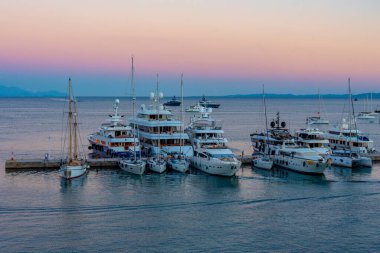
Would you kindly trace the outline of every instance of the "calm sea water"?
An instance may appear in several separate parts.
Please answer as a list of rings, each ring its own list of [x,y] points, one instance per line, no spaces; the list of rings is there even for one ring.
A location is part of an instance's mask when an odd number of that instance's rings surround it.
[[[5,172],[3,163],[13,151],[16,158],[41,157],[48,151],[52,157],[59,157],[62,123],[63,101],[56,99],[0,99],[0,252],[69,252],[76,251],[103,252],[107,251],[128,252],[179,252],[188,251],[239,252],[243,251],[272,252],[356,252],[361,251],[378,252],[380,248],[379,232],[380,228],[380,167],[378,163],[371,169],[356,169],[328,168],[322,176],[308,176],[276,168],[269,172],[245,167],[233,178],[214,177],[194,170],[187,174],[168,172],[161,175],[149,173],[141,177],[125,173],[117,169],[107,169],[91,170],[86,177],[68,182],[60,180],[57,170],[39,171]],[[261,101],[253,99],[217,99],[223,106],[213,112],[214,117],[224,120],[224,128],[232,146],[238,154],[244,149],[246,154],[251,153],[249,134],[256,130],[264,128]],[[305,117],[318,111],[318,103],[314,100],[282,100],[268,99],[268,110],[271,119],[278,110],[292,131],[305,126]],[[87,145],[86,136],[97,129],[100,124],[112,110],[113,98],[82,98],[78,104],[84,151]],[[345,100],[325,100],[322,110],[332,123],[340,120]],[[380,151],[380,123],[358,125],[360,129],[376,141],[376,148]],[[121,99],[120,111],[129,114],[131,102]],[[187,123],[192,113],[186,113],[184,118]],[[196,100],[185,100],[186,107]],[[361,110],[362,105],[358,104],[356,109]],[[138,100],[141,104],[147,100]],[[178,107],[174,111],[178,116]]]

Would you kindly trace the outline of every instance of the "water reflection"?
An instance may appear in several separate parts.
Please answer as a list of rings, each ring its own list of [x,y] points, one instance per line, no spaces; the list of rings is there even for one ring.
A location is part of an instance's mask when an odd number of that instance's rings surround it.
[[[324,174],[318,175],[306,174],[300,173],[285,169],[280,167],[275,166],[270,170],[266,170],[254,167],[252,167],[252,170],[256,173],[264,177],[271,178],[275,178],[284,179],[288,181],[292,181],[301,182],[307,181],[315,183],[322,183],[326,182],[326,178]]]
[[[83,187],[86,185],[87,177],[88,172],[86,174],[80,177],[69,180],[63,179],[65,178],[60,177],[59,176],[60,180],[61,193],[67,192],[70,189],[82,188]]]

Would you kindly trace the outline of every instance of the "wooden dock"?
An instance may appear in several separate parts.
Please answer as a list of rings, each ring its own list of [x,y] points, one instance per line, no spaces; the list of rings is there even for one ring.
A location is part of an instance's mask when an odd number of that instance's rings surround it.
[[[61,162],[61,160],[55,159],[50,160],[36,159],[15,159],[11,160],[6,160],[5,165],[5,170],[12,170],[33,169],[59,169]],[[96,159],[92,158],[87,160],[90,165],[90,168],[96,169],[103,168],[118,167],[119,158],[100,158]],[[245,157],[238,156],[238,159],[241,160],[243,165],[250,165],[252,158],[250,155],[243,156]],[[380,154],[377,153],[367,155],[372,159],[373,162],[380,162]]]

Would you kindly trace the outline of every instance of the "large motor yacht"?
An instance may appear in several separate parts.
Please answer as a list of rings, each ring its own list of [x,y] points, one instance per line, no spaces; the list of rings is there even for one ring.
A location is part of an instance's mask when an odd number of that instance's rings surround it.
[[[286,145],[290,143],[294,143],[294,138],[286,127],[286,124],[283,120],[281,123],[279,113],[277,113],[276,119],[272,120],[270,124],[270,129],[268,129],[268,132],[262,131],[264,132],[258,132],[251,134],[250,133],[252,145],[253,146],[254,154],[258,154],[260,155],[265,153],[270,155],[274,155],[276,150],[282,147],[284,141]]]
[[[117,98],[113,106],[114,112],[101,126],[97,132],[89,135],[88,138],[91,146],[89,148],[93,150],[94,154],[100,155],[104,157],[130,157],[135,152],[140,153],[140,147],[138,139],[134,135],[130,126],[125,124],[124,124],[122,120],[123,116],[118,114],[119,103],[121,102]]]
[[[228,141],[223,135],[222,122],[211,118],[209,114],[212,112],[212,108],[203,108],[199,116],[194,116],[185,131],[189,136],[194,149],[194,156],[190,158],[191,165],[196,168],[210,174],[224,176],[234,176],[241,166],[241,163],[227,146]]]
[[[326,159],[321,156],[315,151],[309,148],[301,147],[294,144],[286,145],[285,146],[285,142],[282,147],[276,151],[274,158],[274,164],[291,170],[303,173],[310,174],[322,174],[327,166],[328,164]]]
[[[317,129],[308,128],[306,129],[301,129],[297,131],[296,132],[296,142],[301,146],[305,146],[310,148],[315,151],[320,155],[323,156],[330,154],[331,154],[331,149],[329,146],[329,140],[327,140],[324,136],[324,132],[321,131]]]
[[[356,127],[350,127],[348,123],[343,118],[341,126],[336,126],[330,129],[325,133],[324,137],[328,139],[330,143],[330,147],[334,150],[350,150],[356,153],[361,153],[361,154],[375,151],[374,142],[366,136],[364,136],[362,132],[356,129]]]
[[[142,104],[137,112],[137,116],[133,117],[129,119],[132,128],[134,128],[138,131],[141,145],[143,146],[143,152],[149,156],[154,156],[163,151],[163,153],[177,153],[181,152],[185,156],[189,157],[193,156],[193,149],[189,142],[189,138],[187,134],[181,132],[182,121],[174,119],[172,113],[166,109],[164,107],[160,102],[160,100],[163,96],[162,92],[150,93],[152,104],[148,105]],[[182,142],[184,145],[180,146]]]

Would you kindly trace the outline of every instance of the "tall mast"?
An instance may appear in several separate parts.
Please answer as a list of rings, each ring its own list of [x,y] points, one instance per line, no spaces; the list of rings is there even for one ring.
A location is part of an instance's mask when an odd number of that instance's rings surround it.
[[[184,122],[183,121],[183,115],[184,111],[183,106],[183,73],[181,73],[181,124],[180,129],[181,127],[180,132],[180,155],[182,152],[182,148],[184,140],[182,138],[182,134],[184,130],[183,127]]]
[[[77,119],[77,102],[74,98],[73,102],[74,104],[74,121],[73,125],[74,137],[74,156],[73,154],[74,160],[78,160],[78,148],[77,131],[77,124],[78,126]]]
[[[159,158],[160,154],[160,128],[159,111],[160,107],[159,100],[159,87],[158,80],[159,76],[157,72],[156,77],[156,91],[155,100],[157,112],[157,116],[158,134],[158,147],[157,158]]]
[[[69,96],[69,163],[72,162],[73,158],[72,151],[72,96],[71,91],[71,78],[69,78],[69,92],[68,90]]]
[[[135,99],[136,101],[135,95],[134,78],[134,64],[133,57],[132,55],[131,62],[132,60],[131,75],[131,80],[132,98],[132,110],[133,118],[135,118]],[[136,136],[134,136],[134,156],[135,162],[137,158],[136,157]],[[134,134],[136,134],[136,122],[133,123]],[[140,151],[140,156],[141,154],[141,149]]]
[[[320,116],[321,112],[321,103],[320,94],[320,90],[318,87],[318,101],[319,99],[318,104],[318,116]]]
[[[264,87],[264,83],[262,87],[263,92],[263,96],[264,110],[265,117],[266,131],[266,143],[269,140],[268,129],[267,111],[266,106],[265,92]],[[267,148],[267,143],[264,144],[266,144],[264,148],[269,150],[269,148]]]

